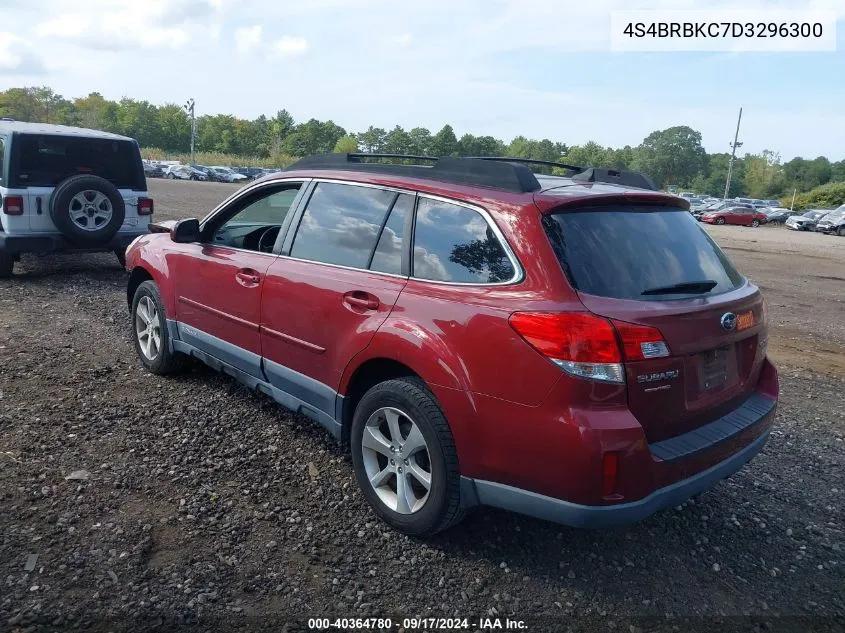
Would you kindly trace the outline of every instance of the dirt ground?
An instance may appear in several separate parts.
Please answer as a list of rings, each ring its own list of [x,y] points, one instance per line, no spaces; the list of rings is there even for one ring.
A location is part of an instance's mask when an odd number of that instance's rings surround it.
[[[764,290],[771,316],[770,352],[780,370],[782,393],[775,427],[765,450],[742,471],[699,498],[633,526],[599,531],[575,530],[503,512],[476,510],[457,528],[424,542],[401,537],[378,522],[357,490],[349,458],[315,425],[197,364],[185,374],[161,379],[142,372],[130,343],[125,295],[126,274],[111,255],[25,257],[12,280],[0,280],[0,626],[21,632],[82,630],[308,630],[307,617],[390,617],[396,632],[410,616],[469,618],[469,630],[479,630],[480,617],[524,620],[529,631],[764,630],[845,630],[845,406],[845,239],[773,228],[706,227],[741,270]],[[149,182],[158,218],[202,217],[237,186],[155,180]]]

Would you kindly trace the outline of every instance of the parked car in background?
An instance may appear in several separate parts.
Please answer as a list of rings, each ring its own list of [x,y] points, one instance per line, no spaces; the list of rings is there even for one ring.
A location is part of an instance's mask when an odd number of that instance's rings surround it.
[[[794,215],[788,218],[785,222],[785,226],[790,229],[794,230],[811,231],[815,230],[818,221],[825,215],[831,211],[827,210],[811,210],[806,210],[800,215]]]
[[[209,179],[206,173],[189,165],[171,165],[165,172],[165,178],[198,181],[205,181]]]
[[[221,182],[226,182],[231,183],[242,182],[248,180],[247,176],[234,171],[232,168],[221,166],[213,166],[209,168],[215,172],[215,178]]]
[[[762,200],[762,205],[758,205],[758,206],[762,206],[770,208],[783,208],[781,207],[780,206],[780,202],[777,200]]]
[[[160,178],[164,177],[164,169],[159,165],[155,163],[144,161],[143,164],[144,173],[147,178]]]
[[[829,234],[834,234],[845,237],[845,205],[843,205],[822,217],[818,222],[816,227],[817,231]]]
[[[800,215],[801,211],[793,211],[789,209],[777,207],[779,208],[768,208],[760,209],[767,215],[769,223],[778,224],[783,224],[790,217],[794,215]]]
[[[242,174],[252,181],[264,175],[263,169],[256,167],[241,167],[239,168],[234,168],[235,172]]]
[[[191,355],[316,421],[349,447],[359,490],[378,516],[402,533],[425,537],[452,526],[474,505],[491,505],[582,528],[634,522],[703,492],[736,471],[763,448],[774,420],[778,393],[777,370],[767,358],[768,323],[762,294],[688,215],[686,202],[661,192],[643,175],[590,168],[569,178],[538,175],[519,163],[448,157],[428,166],[352,162],[346,154],[307,158],[258,184],[246,185],[204,218],[161,223],[129,249],[127,299],[138,363],[156,375],[175,371]]]
[[[83,128],[0,120],[0,266],[0,277],[11,277],[15,262],[25,253],[113,251],[122,264],[127,246],[137,237],[147,233],[154,202],[148,196],[144,167],[137,142],[131,138]]]
[[[726,224],[756,227],[768,222],[768,216],[750,204],[736,204],[727,208],[713,211],[709,211],[703,214],[701,220],[706,223],[721,225]]]

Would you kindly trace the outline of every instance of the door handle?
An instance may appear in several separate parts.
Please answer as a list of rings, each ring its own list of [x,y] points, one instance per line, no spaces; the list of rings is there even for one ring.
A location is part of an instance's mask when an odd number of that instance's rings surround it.
[[[251,269],[239,269],[235,275],[237,282],[246,287],[254,287],[260,284],[261,278],[257,272]]]
[[[352,291],[343,295],[343,302],[348,306],[364,310],[377,310],[380,305],[378,298],[368,293],[360,291]]]

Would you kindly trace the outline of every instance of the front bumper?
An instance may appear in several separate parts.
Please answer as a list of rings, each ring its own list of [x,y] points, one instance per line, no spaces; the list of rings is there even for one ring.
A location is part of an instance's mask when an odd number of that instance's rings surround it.
[[[74,252],[92,252],[125,251],[131,242],[138,237],[149,233],[145,230],[118,233],[109,241],[101,244],[91,245],[81,245],[70,242],[62,236],[57,234],[35,235],[11,235],[0,232],[0,251],[14,254],[25,253]]]

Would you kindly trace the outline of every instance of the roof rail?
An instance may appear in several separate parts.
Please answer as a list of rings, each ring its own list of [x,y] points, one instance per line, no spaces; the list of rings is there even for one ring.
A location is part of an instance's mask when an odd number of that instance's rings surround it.
[[[362,171],[438,180],[465,185],[481,186],[520,193],[539,191],[541,187],[533,172],[525,166],[512,163],[485,161],[469,158],[416,156],[396,154],[326,154],[306,157],[287,167],[285,171],[304,169],[326,169]],[[380,158],[415,160],[421,162],[433,162],[432,166],[366,162],[366,159],[378,159]]]
[[[588,168],[582,172],[571,176],[571,180],[586,182],[599,182],[616,184],[628,187],[632,187],[657,191],[659,189],[649,176],[639,172],[604,168]]]
[[[579,172],[586,170],[587,168],[554,161],[550,161],[538,159],[514,157],[497,157],[477,156],[472,158],[478,160],[498,161],[516,163],[522,163],[531,165],[548,166]]]
[[[384,153],[334,153],[306,157],[287,167],[285,171],[305,169],[350,170],[399,175],[427,179],[434,179],[459,184],[480,186],[521,193],[537,191],[543,188],[533,171],[524,165],[538,165],[570,170],[577,173],[568,177],[575,181],[588,182],[600,182],[651,190],[658,190],[653,181],[644,174],[637,172],[603,168],[587,168],[559,162],[517,157],[438,157]],[[434,163],[430,165],[373,162],[379,159],[396,159],[421,163]]]

